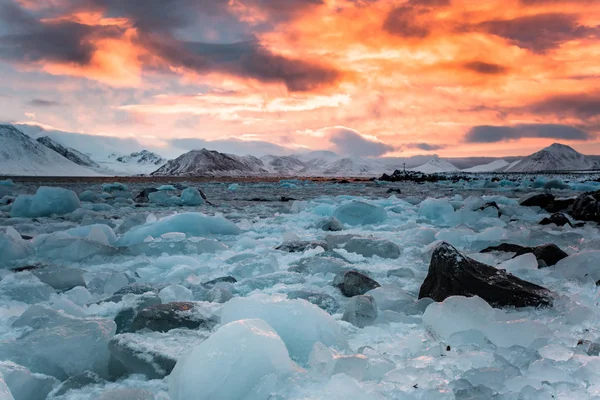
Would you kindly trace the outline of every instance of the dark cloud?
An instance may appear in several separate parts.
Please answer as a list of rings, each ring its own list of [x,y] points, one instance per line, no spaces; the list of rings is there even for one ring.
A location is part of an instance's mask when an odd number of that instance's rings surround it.
[[[600,116],[600,92],[586,94],[569,94],[550,97],[525,107],[527,111],[538,114],[553,115],[564,118],[573,117],[582,119],[586,119]]]
[[[27,103],[31,106],[38,107],[51,107],[60,106],[63,104],[57,101],[35,98],[31,100]]]
[[[357,132],[348,128],[339,127],[332,129],[329,138],[330,142],[334,144],[335,148],[334,151],[340,154],[367,157],[380,156],[386,153],[394,151],[395,147],[387,144],[366,139]]]
[[[464,68],[481,74],[492,75],[497,75],[506,73],[508,70],[508,68],[502,65],[497,64],[493,63],[489,63],[480,61],[472,61],[463,64]]]
[[[422,15],[428,13],[428,10],[409,6],[403,6],[392,9],[384,21],[383,29],[387,32],[397,36],[412,38],[425,38],[431,33],[429,22],[422,20]]]
[[[464,140],[469,143],[492,143],[506,141],[517,140],[523,138],[544,138],[570,140],[588,140],[593,139],[592,135],[578,128],[566,125],[556,124],[519,124],[512,126],[495,126],[485,125],[472,127],[467,133]]]
[[[575,15],[556,13],[541,14],[521,17],[508,20],[492,20],[486,21],[469,28],[481,31],[504,38],[512,42],[518,46],[536,52],[542,53],[557,47],[562,43],[571,40],[584,38],[590,36],[596,37],[600,34],[598,28],[592,28],[580,25]]]
[[[265,82],[283,82],[290,91],[305,91],[334,82],[341,75],[337,70],[298,59],[287,58],[272,53],[256,41],[252,41],[224,44],[220,44],[193,42],[180,42],[153,37],[147,37],[144,44],[155,54],[173,66],[182,67],[201,73],[212,72],[222,72],[230,74],[259,80]]]
[[[426,151],[432,151],[439,150],[447,148],[447,145],[440,144],[440,145],[435,144],[423,143],[409,143],[403,147],[415,149],[413,148],[420,149]]]

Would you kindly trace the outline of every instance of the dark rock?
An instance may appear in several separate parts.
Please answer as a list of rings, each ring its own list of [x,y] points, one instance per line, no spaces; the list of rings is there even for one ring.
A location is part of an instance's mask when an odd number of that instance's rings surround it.
[[[600,344],[587,340],[579,340],[576,347],[576,350],[579,350],[586,354],[590,356],[599,356],[600,354]]]
[[[376,302],[372,296],[368,295],[359,295],[351,298],[346,307],[346,309],[342,317],[342,320],[350,323],[360,328],[363,328],[373,324],[377,317],[378,313]]]
[[[114,321],[117,327],[116,332],[117,334],[131,331],[131,326],[138,312],[148,307],[158,305],[162,303],[159,297],[153,293],[147,293],[136,298],[134,306],[123,309],[116,314]],[[112,297],[109,301],[113,301]],[[115,302],[122,301],[119,300]]]
[[[463,256],[453,246],[444,242],[435,249],[432,256],[427,276],[420,289],[419,298],[429,297],[439,302],[451,296],[457,295],[466,296],[478,296],[485,300],[494,307],[511,306],[517,307],[536,306],[551,306],[553,302],[553,297],[550,291],[542,287],[520,279],[506,272]]]
[[[24,266],[11,268],[11,271],[16,273],[19,272],[32,271],[43,267],[40,265],[26,265],[28,266]]]
[[[197,328],[210,329],[217,323],[212,317],[205,317],[196,312],[196,304],[191,302],[172,302],[165,304],[157,305],[145,308],[138,313],[131,325],[130,331],[135,332],[144,329],[161,332],[166,332],[172,329],[178,328],[199,329]]]
[[[66,393],[71,390],[77,390],[90,385],[103,385],[107,383],[107,381],[95,373],[89,370],[81,373],[77,375],[71,377],[65,381],[58,387],[56,391],[51,394],[54,396],[60,396]]]
[[[570,221],[563,213],[558,212],[553,214],[549,217],[542,219],[539,224],[543,225],[556,224],[557,226],[561,226],[568,225],[572,227],[573,226]]]
[[[567,211],[572,208],[573,205],[575,201],[575,198],[569,198],[565,199],[555,199],[549,204],[544,209],[550,213],[553,213],[561,211]]]
[[[340,184],[347,184],[352,183],[348,180],[344,179],[340,180],[338,180],[337,183]]]
[[[401,252],[399,247],[392,241],[385,239],[366,238],[354,237],[344,244],[344,249],[349,252],[359,254],[365,257],[371,257],[376,256],[389,259],[396,259],[400,257]]]
[[[33,237],[28,235],[24,235],[22,234],[20,235],[23,240],[29,240],[33,239]]]
[[[385,192],[388,194],[400,194],[402,193],[400,188],[390,188]]]
[[[302,299],[307,301],[315,305],[324,310],[330,314],[336,313],[340,306],[338,302],[331,296],[327,294],[323,293],[318,293],[306,291],[293,291],[287,294],[288,299]]]
[[[201,284],[201,285],[209,288],[213,288],[212,287],[219,283],[234,283],[238,282],[237,279],[231,276],[223,276],[225,277],[220,277],[209,281]]]
[[[149,201],[149,194],[156,192],[158,192],[158,189],[154,188],[145,188],[139,193],[135,196],[134,201],[137,203],[148,203]]]
[[[380,284],[371,278],[355,270],[348,271],[344,271],[336,275],[333,282],[333,286],[338,287],[344,296],[350,297],[362,295],[371,290],[381,286]]]
[[[174,369],[177,360],[157,351],[150,351],[147,349],[140,349],[135,340],[136,334],[127,333],[114,336],[109,342],[108,348],[112,356],[120,362],[129,374],[144,374],[150,379],[161,379],[168,375]]]
[[[295,201],[296,199],[289,197],[285,196],[281,196],[280,199],[281,202],[286,202]]]
[[[324,231],[339,231],[343,230],[343,226],[342,224],[337,218],[333,217],[328,217],[330,218],[325,218],[317,222],[316,227]]]
[[[553,266],[561,260],[569,256],[568,254],[561,249],[555,244],[547,244],[543,245],[537,246],[529,251],[524,250],[516,253],[515,257],[531,252],[533,253],[538,261],[543,261],[545,264],[545,266]]]
[[[502,243],[497,246],[491,246],[481,250],[481,253],[497,252],[501,252],[518,253],[524,250],[525,249],[531,249],[528,247],[526,247],[514,244],[506,243]]]
[[[119,295],[122,296],[128,294],[140,295],[148,292],[152,292],[154,293],[158,292],[157,288],[151,285],[142,283],[143,284],[137,283],[130,283],[114,293],[114,297]]]
[[[593,192],[584,193],[577,197],[573,205],[571,214],[575,219],[583,221],[592,221],[600,223],[600,189],[599,191]]]
[[[482,211],[488,208],[494,208],[497,210],[498,216],[498,217],[502,216],[502,214],[498,205],[495,201],[491,201],[493,202],[488,202],[483,205],[476,210]]]
[[[526,206],[530,207],[537,206],[545,209],[549,205],[555,200],[555,196],[551,194],[547,193],[541,194],[536,194],[526,198],[520,202],[520,206]]]
[[[324,242],[297,241],[296,241],[287,242],[283,243],[275,249],[278,250],[292,253],[295,252],[301,252],[318,247],[326,248],[327,244]]]

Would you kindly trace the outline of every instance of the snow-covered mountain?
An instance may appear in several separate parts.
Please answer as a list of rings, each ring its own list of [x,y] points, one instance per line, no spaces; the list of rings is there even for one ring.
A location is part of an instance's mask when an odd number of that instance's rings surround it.
[[[551,171],[573,171],[594,169],[599,167],[596,162],[566,145],[556,143],[524,158],[515,164],[511,164],[504,172],[528,172]]]
[[[77,164],[86,167],[97,168],[100,166],[88,156],[72,148],[67,147],[56,141],[47,136],[37,138],[37,142],[38,142],[61,155],[66,158]]]
[[[263,162],[258,158],[251,156],[239,156],[203,149],[201,150],[193,150],[184,154],[177,158],[168,162],[153,173],[151,175],[174,176],[201,176],[205,175],[212,176],[244,176],[265,175],[270,174],[268,170],[264,168]]]
[[[146,150],[141,151],[132,153],[128,155],[120,156],[116,156],[116,161],[121,163],[130,164],[151,165],[160,166],[166,163],[168,161],[156,153]]]
[[[460,170],[455,166],[449,162],[441,159],[436,156],[430,160],[426,163],[420,166],[410,169],[413,171],[421,172],[429,174],[434,173],[451,172],[455,172]]]
[[[505,160],[501,159],[502,160],[496,160],[486,164],[476,166],[462,170],[465,172],[471,172],[475,173],[482,172],[491,172],[504,170],[507,166],[512,165]]]
[[[260,158],[264,165],[264,168],[268,170],[270,173],[282,176],[298,175],[302,170],[306,168],[306,164],[297,157],[299,156],[279,156],[267,155]]]
[[[61,155],[57,152],[34,140],[11,125],[0,125],[0,175],[45,176],[97,176],[101,175],[90,169],[77,164]]]

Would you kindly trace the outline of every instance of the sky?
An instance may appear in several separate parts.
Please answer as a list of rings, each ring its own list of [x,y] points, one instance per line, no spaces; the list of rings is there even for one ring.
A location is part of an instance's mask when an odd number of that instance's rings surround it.
[[[600,154],[600,0],[107,0],[0,0],[0,121],[36,125],[49,129],[132,140],[170,156],[200,147],[253,155],[282,154],[311,150],[331,150],[343,154],[368,157],[434,154],[446,157],[526,155],[554,142],[565,143],[586,154]]]

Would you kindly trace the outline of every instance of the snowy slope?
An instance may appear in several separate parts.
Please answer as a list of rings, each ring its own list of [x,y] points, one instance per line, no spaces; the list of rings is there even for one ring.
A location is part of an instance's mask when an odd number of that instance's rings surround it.
[[[38,142],[61,155],[66,158],[77,164],[86,167],[97,168],[100,166],[88,156],[72,148],[67,147],[56,141],[47,136],[37,138],[37,142]]]
[[[528,172],[551,171],[566,171],[589,170],[599,167],[594,161],[582,154],[576,151],[570,147],[559,143],[555,143],[550,146],[543,149],[529,156],[524,158],[518,163],[507,168],[505,172]]]
[[[100,176],[97,172],[77,164],[66,158],[54,151],[32,139],[11,125],[0,125],[0,175],[45,176]]]
[[[264,165],[264,168],[268,170],[269,172],[277,175],[286,176],[297,175],[302,170],[306,167],[306,164],[300,160],[297,156],[279,156],[267,155],[260,158]]]
[[[160,166],[166,163],[168,161],[156,153],[147,150],[143,150],[139,152],[135,152],[125,156],[120,156],[116,158],[117,162],[128,164],[149,165]]]
[[[420,166],[411,169],[412,171],[416,171],[426,173],[456,172],[460,170],[457,167],[447,161],[443,160],[436,156],[426,163]]]
[[[498,171],[502,170],[511,164],[504,160],[496,160],[488,164],[480,165],[469,168],[462,170],[465,172],[491,172]]]
[[[269,173],[260,159],[250,156],[239,156],[203,149],[201,150],[193,150],[184,154],[177,158],[168,162],[153,173],[151,175],[178,176],[176,175],[185,176],[205,175],[216,176],[225,176],[229,175],[236,176],[264,175]]]
[[[156,153],[146,150],[142,150],[138,152],[135,152],[125,155],[113,153],[107,156],[96,160],[100,165],[99,171],[107,174],[118,175],[147,175],[155,171],[161,166],[165,164],[168,161]]]

